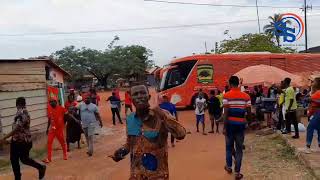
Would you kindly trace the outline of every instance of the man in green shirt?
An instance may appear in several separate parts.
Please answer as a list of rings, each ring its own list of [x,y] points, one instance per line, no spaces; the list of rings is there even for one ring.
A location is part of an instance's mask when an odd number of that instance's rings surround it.
[[[296,118],[297,103],[296,98],[295,91],[291,85],[290,87],[291,81],[291,79],[289,78],[285,78],[284,82],[285,86],[285,98],[286,116],[286,132],[284,132],[284,134],[291,133],[291,124],[294,124],[295,134],[292,138],[297,139],[299,138],[299,133],[297,117]]]

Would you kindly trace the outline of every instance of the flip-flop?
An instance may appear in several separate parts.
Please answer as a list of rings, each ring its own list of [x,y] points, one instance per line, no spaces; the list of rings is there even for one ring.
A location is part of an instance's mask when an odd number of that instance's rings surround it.
[[[232,168],[230,168],[226,166],[225,165],[224,170],[229,174],[233,173],[232,172]]]
[[[48,158],[41,161],[45,163],[47,164],[51,162]]]
[[[244,176],[242,175],[244,174],[238,173],[235,175],[235,180],[239,180],[243,179]]]

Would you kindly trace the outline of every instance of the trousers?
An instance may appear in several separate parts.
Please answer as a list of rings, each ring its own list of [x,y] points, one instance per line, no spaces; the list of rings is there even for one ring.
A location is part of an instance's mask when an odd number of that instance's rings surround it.
[[[88,125],[90,126],[86,127],[83,128],[86,139],[86,140],[88,147],[88,154],[91,155],[93,154],[93,145],[94,141],[93,143],[94,139],[94,125]]]
[[[294,110],[295,111],[290,111],[286,113],[286,131],[289,133],[291,133],[291,124],[293,124],[294,125],[295,133],[296,136],[299,136],[298,122],[297,119],[296,111]]]
[[[60,130],[50,130],[48,134],[48,146],[47,144],[48,152],[47,157],[49,161],[51,161],[52,155],[52,145],[55,138],[57,138],[57,139],[59,142],[61,146],[63,151],[63,156],[65,160],[67,157],[67,148],[65,140],[64,135],[63,129]]]
[[[19,160],[21,160],[22,163],[30,166],[39,170],[44,166],[35,161],[29,157],[29,153],[32,147],[32,142],[29,143],[25,142],[16,142],[12,141],[10,146],[10,159],[12,168],[15,178],[15,180],[21,180],[21,176]]]
[[[245,126],[243,125],[230,125],[230,124],[226,126],[226,134],[225,138],[226,142],[226,162],[227,166],[231,168],[232,166],[232,154],[235,144],[235,172],[239,173],[241,169],[243,153],[243,147],[245,130]]]
[[[119,109],[117,108],[111,108],[112,114],[112,118],[114,126],[115,124],[115,116],[116,114],[119,120],[119,122],[122,122],[120,115]]]
[[[320,131],[320,112],[316,112],[310,119],[307,129],[307,133],[306,138],[307,146],[311,146],[314,134],[314,131],[317,130],[318,136],[318,143],[320,146],[320,135],[319,137]]]

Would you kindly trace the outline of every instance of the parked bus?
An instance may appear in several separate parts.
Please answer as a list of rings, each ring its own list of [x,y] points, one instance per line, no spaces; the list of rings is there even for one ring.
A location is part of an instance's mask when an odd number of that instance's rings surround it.
[[[158,89],[160,96],[166,95],[172,100],[170,101],[180,107],[192,106],[195,98],[200,88],[207,96],[210,90],[218,90],[223,91],[230,76],[247,67],[262,64],[274,66],[294,74],[315,72],[320,70],[320,54],[282,54],[260,53],[235,53],[233,54],[223,54],[195,55],[172,60],[169,65],[161,70],[155,75],[161,76],[157,79],[161,79]]]

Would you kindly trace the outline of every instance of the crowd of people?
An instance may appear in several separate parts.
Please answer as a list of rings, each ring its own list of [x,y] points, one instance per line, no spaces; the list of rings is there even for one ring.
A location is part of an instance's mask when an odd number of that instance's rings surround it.
[[[247,127],[247,122],[252,122],[254,118],[264,118],[264,114],[273,114],[267,117],[267,124],[285,134],[291,134],[291,124],[294,128],[294,140],[299,138],[299,130],[296,112],[299,106],[306,108],[310,102],[308,114],[309,124],[307,128],[306,146],[303,151],[311,154],[311,145],[314,131],[320,132],[320,78],[316,78],[313,83],[311,92],[305,90],[299,93],[296,88],[292,87],[290,78],[285,78],[279,86],[273,85],[267,91],[266,96],[262,86],[255,86],[251,92],[248,87],[241,87],[241,81],[237,76],[231,76],[228,84],[223,92],[216,90],[211,90],[208,97],[200,88],[194,101],[196,128],[196,132],[200,132],[198,125],[202,124],[202,134],[207,135],[205,124],[205,115],[207,110],[211,124],[209,133],[220,133],[219,124],[223,122],[223,128],[222,132],[225,136],[226,150],[226,164],[224,168],[229,174],[233,172],[232,165],[234,160],[235,179],[242,179],[241,168],[244,147],[245,131]],[[130,153],[131,161],[131,168],[130,179],[169,179],[167,138],[169,132],[171,136],[171,146],[175,148],[175,139],[182,140],[186,135],[186,129],[179,123],[177,110],[175,105],[171,103],[168,96],[162,96],[158,107],[152,109],[149,104],[150,96],[147,86],[137,84],[126,91],[124,100],[120,99],[119,89],[114,89],[111,96],[106,99],[110,106],[113,125],[116,125],[116,115],[120,124],[124,124],[121,115],[121,105],[125,106],[125,120],[127,132],[127,140],[125,144],[108,157],[117,162],[123,159]],[[48,111],[48,124],[46,133],[48,137],[47,144],[47,158],[42,161],[48,163],[52,162],[52,145],[55,138],[59,141],[63,151],[63,159],[67,161],[71,143],[76,143],[81,149],[81,134],[84,134],[88,149],[87,154],[90,158],[94,152],[93,141],[97,124],[102,128],[103,124],[99,112],[100,97],[93,88],[88,94],[80,91],[76,98],[74,91],[70,91],[67,102],[62,107],[59,103],[57,97],[50,97]],[[23,163],[38,169],[39,173],[39,180],[45,177],[46,166],[31,159],[29,153],[32,146],[30,127],[30,117],[26,107],[26,99],[21,97],[16,100],[17,111],[13,126],[13,131],[0,140],[0,144],[12,136],[10,158],[16,180],[21,179],[19,160]],[[320,138],[318,134],[318,142],[320,148]],[[256,116],[251,112],[255,109]],[[63,135],[66,130],[66,136]]]

